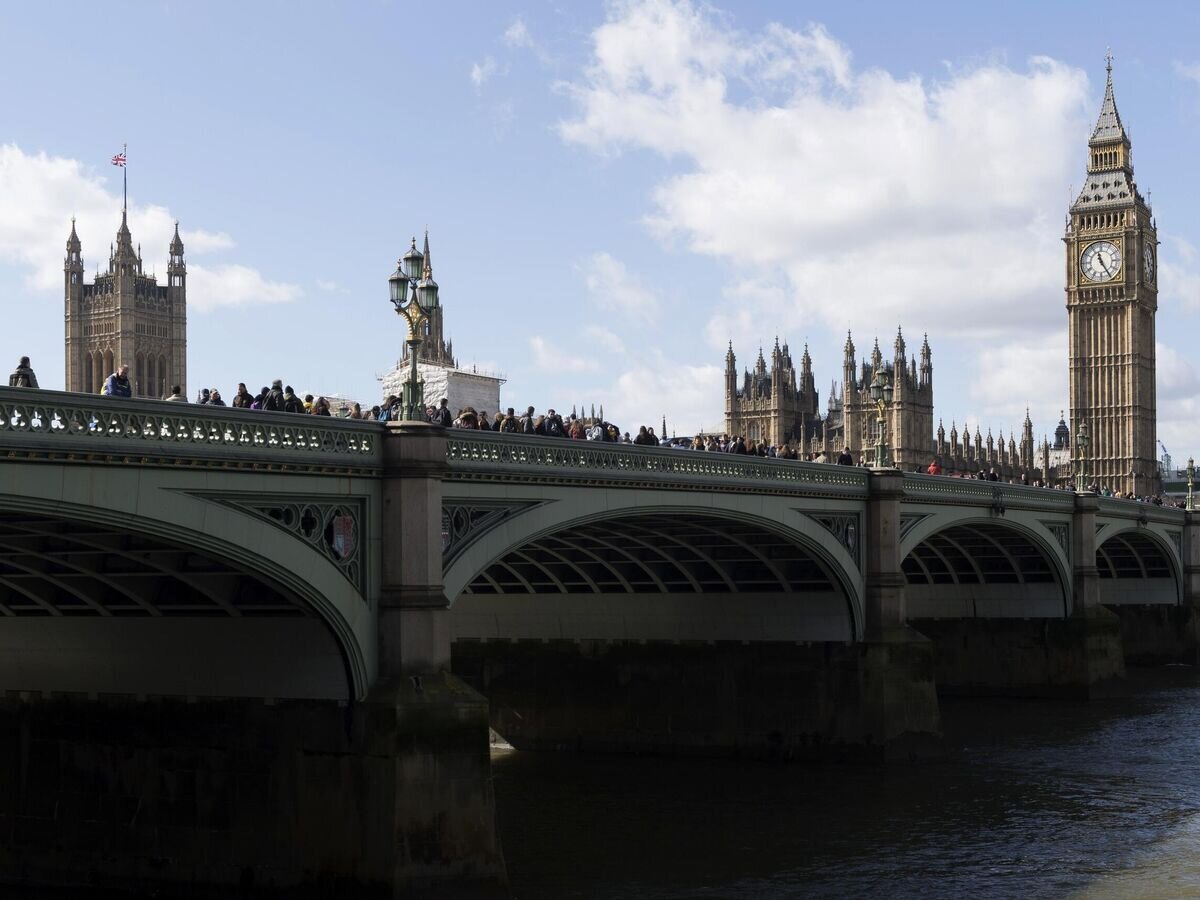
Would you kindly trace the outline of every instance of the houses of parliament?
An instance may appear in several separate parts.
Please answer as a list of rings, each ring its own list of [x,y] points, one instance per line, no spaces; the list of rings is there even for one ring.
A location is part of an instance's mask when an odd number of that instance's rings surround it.
[[[769,364],[760,349],[754,368],[739,375],[732,344],[725,359],[725,431],[777,445],[797,444],[806,452],[834,454],[848,447],[856,460],[871,457],[875,443],[877,412],[868,392],[876,372],[886,372],[895,393],[883,416],[893,463],[907,470],[924,469],[936,459],[947,474],[995,470],[1001,477],[1063,483],[1072,477],[1074,461],[1084,458],[1088,479],[1120,493],[1157,494],[1159,479],[1156,459],[1155,316],[1157,309],[1157,239],[1154,218],[1134,179],[1131,144],[1115,104],[1110,57],[1101,110],[1088,143],[1087,172],[1081,191],[1069,208],[1065,236],[1070,421],[1060,420],[1053,441],[1034,446],[1033,425],[1027,413],[1020,436],[959,435],[954,424],[948,437],[942,423],[934,430],[932,353],[926,338],[917,354],[909,355],[902,332],[897,333],[890,358],[885,358],[876,339],[869,361],[859,362],[851,335],[846,339],[841,380],[834,382],[821,415],[807,347],[797,371],[786,344],[774,346]],[[1081,427],[1090,440],[1080,441]]]

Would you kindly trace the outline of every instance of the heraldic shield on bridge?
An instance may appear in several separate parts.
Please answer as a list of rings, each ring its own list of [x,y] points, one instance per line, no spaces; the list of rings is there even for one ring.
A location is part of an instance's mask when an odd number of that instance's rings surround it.
[[[1087,494],[811,463],[456,430],[415,423],[379,424],[0,387],[0,750],[10,762],[0,783],[0,814],[11,827],[0,844],[0,878],[35,869],[93,883],[268,885],[340,884],[400,896],[469,883],[479,896],[504,896],[504,866],[495,834],[488,754],[489,726],[518,748],[813,758],[911,759],[940,752],[939,693],[1095,696],[1119,689],[1127,660],[1195,660],[1200,549],[1191,513]]]

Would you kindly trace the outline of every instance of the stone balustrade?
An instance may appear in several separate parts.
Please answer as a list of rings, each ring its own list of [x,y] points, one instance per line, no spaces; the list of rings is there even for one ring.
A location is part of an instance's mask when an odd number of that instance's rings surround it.
[[[588,483],[617,486],[689,487],[717,490],[746,490],[776,493],[825,493],[862,499],[868,492],[868,470],[858,468],[710,452],[452,429],[447,432],[447,457],[450,467],[449,477],[459,480],[533,480],[549,483]]]
[[[383,427],[380,423],[133,398],[120,399],[86,394],[0,387],[0,454],[19,458],[74,459],[103,462],[230,467],[326,468],[359,472],[381,471]]]

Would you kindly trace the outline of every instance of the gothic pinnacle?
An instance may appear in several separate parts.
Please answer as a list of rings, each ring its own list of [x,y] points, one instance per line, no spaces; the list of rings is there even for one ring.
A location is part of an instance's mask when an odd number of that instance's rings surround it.
[[[424,237],[424,245],[422,253],[423,257],[423,261],[422,280],[428,281],[432,281],[432,273],[428,231],[426,229]]]

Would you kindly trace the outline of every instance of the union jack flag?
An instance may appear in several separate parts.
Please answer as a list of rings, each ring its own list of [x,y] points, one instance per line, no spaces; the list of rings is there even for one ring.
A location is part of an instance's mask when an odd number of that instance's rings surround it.
[[[126,167],[126,156],[124,152],[112,156],[112,165],[120,167]]]

